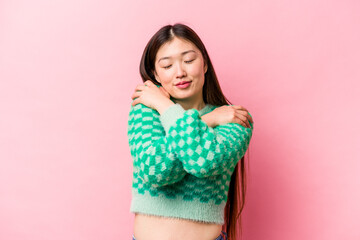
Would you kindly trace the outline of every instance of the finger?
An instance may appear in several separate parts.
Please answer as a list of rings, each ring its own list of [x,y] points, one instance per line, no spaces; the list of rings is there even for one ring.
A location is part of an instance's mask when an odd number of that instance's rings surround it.
[[[241,108],[241,109],[238,107],[235,108],[236,110],[241,111],[242,115],[243,113],[245,117],[246,116],[251,123],[253,123],[253,120],[248,111],[246,108],[240,106]]]
[[[238,110],[241,115],[247,118],[248,122],[251,123],[249,122],[253,123],[253,120],[251,116],[250,116],[248,111],[246,111]]]
[[[238,123],[243,126],[246,127],[250,127],[247,125],[247,121],[245,121],[241,119],[238,118]]]
[[[140,98],[134,98],[136,99],[132,102],[132,106],[134,106],[139,103],[140,103]]]
[[[245,123],[246,127],[249,127],[250,129],[250,124],[248,120],[243,114],[236,112],[236,117],[241,121]]]
[[[144,85],[138,85],[135,89],[135,91],[142,91],[147,87]]]
[[[248,113],[248,111],[244,110],[237,109],[235,110],[238,115],[239,116],[243,116],[248,119],[249,123],[251,121],[252,123],[252,119],[251,117]]]
[[[240,105],[232,105],[232,107],[236,109],[248,111],[246,108]]]
[[[136,84],[135,90],[140,88],[144,86],[144,84],[138,84],[137,86]]]
[[[131,97],[133,99],[138,97],[142,94],[141,93],[137,91],[133,93]]]
[[[152,86],[155,84],[150,80],[146,80],[144,83],[144,85],[148,86]]]

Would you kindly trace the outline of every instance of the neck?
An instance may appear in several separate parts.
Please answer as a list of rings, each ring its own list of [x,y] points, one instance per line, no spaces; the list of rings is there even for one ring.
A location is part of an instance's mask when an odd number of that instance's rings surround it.
[[[192,108],[199,110],[203,109],[205,106],[206,105],[202,98],[199,99],[194,101],[193,99],[173,99],[175,103],[179,103],[185,110],[194,109]]]

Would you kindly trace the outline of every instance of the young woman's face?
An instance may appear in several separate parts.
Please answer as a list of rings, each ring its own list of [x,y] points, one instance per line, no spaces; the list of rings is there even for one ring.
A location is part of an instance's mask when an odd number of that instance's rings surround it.
[[[171,96],[176,99],[192,99],[194,100],[202,98],[202,90],[204,83],[204,76],[207,70],[207,66],[204,65],[204,61],[200,51],[192,42],[176,37],[172,40],[162,45],[158,50],[155,61],[155,71],[154,75],[156,79]],[[190,83],[179,85],[179,83],[185,81]]]

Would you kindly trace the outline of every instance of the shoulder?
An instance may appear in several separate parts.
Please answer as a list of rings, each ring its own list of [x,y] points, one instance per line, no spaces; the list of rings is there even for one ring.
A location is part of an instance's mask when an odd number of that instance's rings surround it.
[[[159,116],[160,114],[155,110],[141,103],[139,103],[133,106],[132,104],[130,107],[130,114],[138,114],[150,116]]]

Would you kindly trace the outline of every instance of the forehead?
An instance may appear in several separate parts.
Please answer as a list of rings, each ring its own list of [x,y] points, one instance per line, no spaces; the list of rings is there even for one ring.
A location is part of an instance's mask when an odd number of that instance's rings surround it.
[[[175,37],[175,38],[171,40],[171,41],[164,44],[160,47],[156,55],[156,61],[161,58],[166,57],[176,57],[181,55],[184,51],[193,50],[197,53],[199,53],[200,52],[196,46],[191,42],[187,40],[180,38]]]

